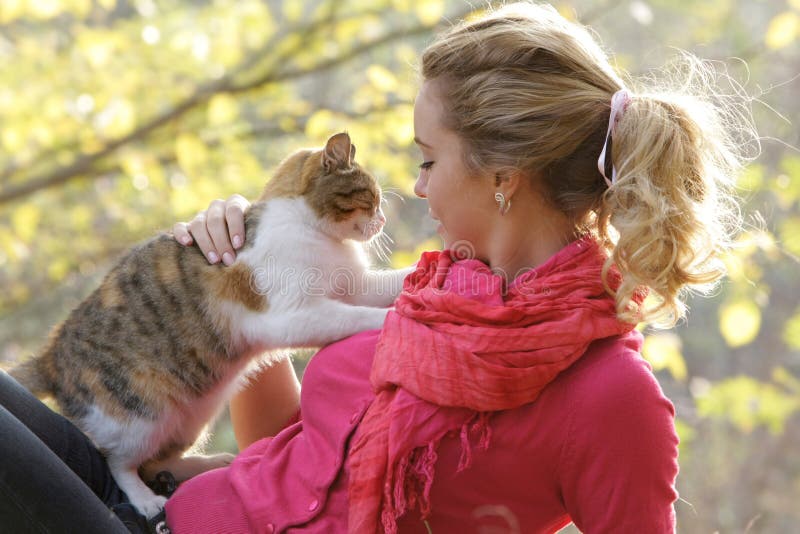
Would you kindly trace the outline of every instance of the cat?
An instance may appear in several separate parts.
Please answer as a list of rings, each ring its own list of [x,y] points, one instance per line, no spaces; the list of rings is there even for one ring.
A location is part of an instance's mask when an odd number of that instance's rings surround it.
[[[113,477],[139,511],[150,518],[162,509],[167,499],[151,492],[136,470],[168,469],[184,478],[231,462],[232,455],[184,456],[239,385],[248,366],[266,352],[289,347],[317,347],[364,330],[381,328],[389,307],[402,289],[402,280],[412,270],[370,270],[364,245],[379,234],[386,220],[381,209],[381,189],[373,176],[354,161],[355,149],[347,133],[330,136],[324,148],[298,150],[280,164],[258,200],[245,213],[246,240],[233,265],[209,264],[197,247],[183,247],[166,232],[134,248],[115,265],[97,289],[54,329],[42,353],[11,369],[10,374],[40,397],[53,396],[61,409],[106,454]]]

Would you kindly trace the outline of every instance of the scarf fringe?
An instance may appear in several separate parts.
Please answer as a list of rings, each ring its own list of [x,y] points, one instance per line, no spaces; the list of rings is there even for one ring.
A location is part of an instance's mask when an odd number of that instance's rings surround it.
[[[429,517],[431,511],[430,494],[435,473],[435,465],[438,458],[437,450],[442,438],[429,442],[426,446],[417,447],[399,460],[393,469],[391,482],[387,482],[384,487],[384,504],[381,516],[381,523],[386,534],[397,534],[397,519],[410,510],[418,507],[421,519]],[[470,434],[478,434],[477,446],[483,450],[487,450],[491,439],[491,428],[489,424],[490,412],[479,412],[461,425],[460,432],[461,453],[456,473],[460,472],[468,468],[472,461],[472,446],[470,442]]]
[[[491,437],[491,428],[488,423],[489,422],[490,412],[479,412],[470,420],[463,424],[460,431],[461,445],[461,453],[456,472],[458,473],[469,467],[472,462],[472,449],[469,438],[470,433],[476,433],[480,436],[477,444],[479,448],[487,451]]]

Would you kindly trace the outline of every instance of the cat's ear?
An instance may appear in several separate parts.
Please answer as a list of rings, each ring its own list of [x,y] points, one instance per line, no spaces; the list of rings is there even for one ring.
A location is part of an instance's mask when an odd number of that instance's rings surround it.
[[[348,133],[338,133],[329,138],[322,154],[322,163],[326,172],[330,172],[335,169],[346,168],[351,165],[351,161],[354,155],[355,149],[351,142]]]

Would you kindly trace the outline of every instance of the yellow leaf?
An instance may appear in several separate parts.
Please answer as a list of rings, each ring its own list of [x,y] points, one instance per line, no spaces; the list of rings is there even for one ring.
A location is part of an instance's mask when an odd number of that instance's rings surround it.
[[[382,91],[387,92],[394,90],[397,85],[397,80],[393,73],[383,66],[377,65],[371,65],[367,70],[367,76],[371,83],[378,89]]]
[[[726,303],[721,306],[719,310],[719,328],[721,333],[727,344],[731,347],[740,347],[751,343],[756,337],[760,329],[761,321],[761,312],[759,307],[752,301],[743,299],[738,299]]]
[[[56,258],[49,265],[47,271],[50,279],[57,282],[62,280],[68,273],[70,268],[70,262],[65,258]]]
[[[387,129],[389,138],[398,146],[410,146],[413,141],[414,136],[413,113],[413,107],[406,105],[398,105],[392,115],[387,116],[384,123]]]
[[[738,375],[714,384],[704,396],[697,399],[697,412],[702,417],[713,417],[730,421],[743,432],[748,433],[758,426],[766,426],[774,435],[783,432],[786,422],[800,407],[800,399],[771,383],[759,381],[744,375]]]
[[[426,25],[433,25],[439,22],[444,14],[445,8],[443,0],[426,0],[428,1],[417,2],[415,6],[415,11],[417,16],[422,23]]]
[[[667,369],[676,380],[682,381],[686,379],[687,375],[687,370],[685,362],[681,352],[682,345],[680,337],[672,333],[665,332],[646,336],[643,347],[643,356],[653,367],[655,371]]]
[[[13,153],[19,152],[25,144],[25,139],[21,131],[17,129],[6,128],[2,130],[2,144],[8,152]]]
[[[12,218],[13,229],[19,238],[26,242],[30,242],[35,235],[41,217],[41,213],[38,207],[29,203],[22,205],[13,211]]]
[[[96,125],[103,134],[109,137],[116,138],[121,137],[129,133],[134,129],[136,122],[136,114],[134,106],[129,100],[122,98],[115,98],[99,115],[96,121]]]
[[[2,9],[0,9],[0,23],[5,24],[10,22],[22,16],[24,12],[24,0],[2,0]]]
[[[52,18],[60,14],[63,9],[60,0],[38,0],[28,3],[29,13],[35,18],[44,20]]]
[[[800,394],[800,380],[784,367],[780,366],[772,369],[772,377],[775,382],[791,390],[796,394]]]
[[[92,9],[92,0],[62,0],[65,4],[63,7],[64,11],[68,11],[75,17],[81,19],[86,17]]]
[[[324,139],[335,133],[333,130],[344,127],[344,124],[337,126],[333,113],[331,111],[323,109],[315,112],[307,121],[305,130],[307,136],[313,139]]]
[[[786,323],[784,326],[783,335],[783,339],[789,348],[796,350],[800,350],[800,307]]]
[[[765,40],[767,46],[772,49],[779,49],[787,46],[795,40],[800,32],[800,16],[796,13],[790,11],[786,11],[776,16],[771,20],[766,33]]]
[[[480,8],[472,11],[464,17],[464,20],[468,22],[472,22],[483,19],[489,12],[487,9]]]
[[[406,13],[410,11],[412,2],[409,0],[393,0],[392,3],[393,7],[398,11],[402,13]]]
[[[209,102],[207,113],[209,124],[213,126],[219,126],[232,123],[238,115],[238,105],[235,98],[228,94],[216,94]]]
[[[99,5],[105,9],[106,10],[110,11],[114,9],[116,5],[116,0],[97,0]]]
[[[566,19],[572,21],[576,21],[577,19],[576,13],[574,7],[567,3],[559,3],[556,7],[558,13]]]
[[[292,22],[298,22],[303,15],[304,7],[303,2],[298,0],[290,0],[283,3],[283,11],[284,17],[287,21]]]
[[[86,30],[79,33],[77,39],[78,47],[92,67],[96,69],[100,69],[106,65],[113,57],[115,49],[115,44],[111,35],[98,30],[92,31]]]
[[[192,171],[201,167],[207,162],[208,156],[208,151],[204,142],[198,136],[188,133],[183,133],[178,136],[175,145],[175,150],[177,159],[179,164],[187,174],[192,174]]]
[[[279,126],[282,131],[291,133],[297,131],[297,121],[292,117],[282,117],[279,121]]]
[[[780,235],[782,247],[796,256],[800,256],[800,217],[790,217],[783,221],[780,226]]]
[[[76,231],[82,232],[83,231],[89,230],[92,222],[92,210],[86,204],[78,204],[71,209],[69,213],[69,219],[70,223]]]
[[[694,439],[696,432],[692,426],[691,426],[682,419],[676,417],[675,422],[675,428],[678,435],[679,439],[681,445],[686,445]]]
[[[756,191],[762,187],[764,180],[764,166],[757,164],[749,164],[737,178],[737,187],[747,191]]]
[[[391,259],[391,265],[395,268],[404,268],[416,264],[423,252],[437,250],[441,250],[442,246],[441,240],[437,237],[435,238],[430,238],[422,242],[412,251],[406,251],[398,250],[393,252]]]

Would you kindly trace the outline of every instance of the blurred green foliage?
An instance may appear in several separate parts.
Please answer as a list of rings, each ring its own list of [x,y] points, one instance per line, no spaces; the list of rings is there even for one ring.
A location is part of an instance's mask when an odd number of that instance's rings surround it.
[[[347,128],[358,147],[358,159],[381,178],[386,189],[393,191],[387,211],[397,264],[407,264],[423,250],[439,246],[423,202],[413,199],[412,188],[419,156],[412,147],[412,107],[417,84],[414,62],[437,28],[472,11],[467,2],[438,0],[308,1],[210,0],[3,0],[0,4],[0,266],[0,361],[8,364],[39,348],[49,330],[95,285],[120,251],[179,220],[186,220],[213,200],[236,192],[254,198],[279,160],[295,147],[320,144],[330,133]],[[800,273],[800,157],[796,122],[800,114],[800,0],[635,0],[630,2],[577,0],[555,4],[564,15],[590,24],[616,56],[617,64],[637,75],[660,65],[680,48],[720,62],[753,98],[753,116],[763,140],[762,153],[738,179],[748,225],[727,262],[729,277],[712,298],[691,298],[689,319],[671,332],[646,331],[645,355],[676,407],[681,445],[680,501],[676,505],[680,532],[789,532],[800,522]],[[215,447],[233,448],[229,426],[221,425]]]

